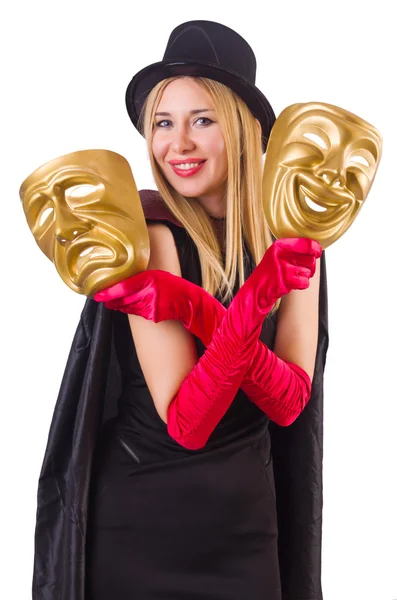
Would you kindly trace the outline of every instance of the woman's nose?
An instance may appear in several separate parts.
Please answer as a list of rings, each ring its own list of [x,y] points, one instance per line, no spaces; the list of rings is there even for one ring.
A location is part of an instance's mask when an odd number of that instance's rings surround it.
[[[172,143],[172,150],[177,154],[182,154],[187,151],[190,151],[195,148],[195,143],[191,136],[186,128],[175,128]]]

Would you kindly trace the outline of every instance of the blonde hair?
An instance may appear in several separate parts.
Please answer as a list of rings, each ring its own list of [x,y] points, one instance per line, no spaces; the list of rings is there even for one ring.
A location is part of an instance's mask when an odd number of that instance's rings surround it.
[[[173,77],[161,81],[150,92],[142,111],[143,118],[140,125],[148,144],[149,157],[154,178],[159,192],[168,208],[189,234],[197,247],[200,261],[202,278],[202,287],[213,296],[219,293],[223,303],[231,301],[238,273],[240,289],[245,280],[243,237],[256,266],[260,262],[266,250],[273,242],[266,220],[262,204],[262,149],[261,128],[244,101],[229,88],[214,80],[199,77],[195,79],[205,90],[213,102],[224,138],[227,157],[228,170],[226,192],[226,230],[225,265],[222,264],[222,255],[214,225],[209,216],[198,200],[191,198],[187,199],[176,191],[164,176],[152,153],[152,140],[155,122],[155,114],[165,88],[171,82],[180,77]],[[273,306],[272,313],[279,308],[280,299]]]

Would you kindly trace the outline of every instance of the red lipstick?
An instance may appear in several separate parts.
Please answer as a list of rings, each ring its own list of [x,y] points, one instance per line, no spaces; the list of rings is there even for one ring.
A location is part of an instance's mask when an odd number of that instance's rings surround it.
[[[168,161],[175,173],[179,176],[184,177],[188,177],[194,175],[199,172],[202,168],[206,161],[205,159],[195,158],[189,158],[187,159],[175,159]],[[186,169],[187,168],[181,169],[175,165],[186,164],[188,163],[201,163],[196,166],[192,168]]]

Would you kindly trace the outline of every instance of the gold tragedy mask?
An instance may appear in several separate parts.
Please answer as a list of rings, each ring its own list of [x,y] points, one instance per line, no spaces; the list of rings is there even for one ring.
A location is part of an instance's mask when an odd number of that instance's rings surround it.
[[[20,196],[29,227],[37,243],[46,256],[52,261],[64,282],[74,291],[92,297],[95,293],[138,273],[146,270],[149,261],[150,249],[148,232],[140,199],[130,167],[126,159],[117,153],[105,150],[83,150],[57,158],[41,166],[25,179],[20,188]]]
[[[380,133],[371,125],[354,114],[336,106],[317,102],[293,104],[281,112],[274,125],[269,140],[263,174],[263,198],[265,215],[270,229],[276,238],[289,237],[303,237],[315,239],[324,249],[340,238],[353,222],[368,194],[374,179],[381,156],[382,140]]]

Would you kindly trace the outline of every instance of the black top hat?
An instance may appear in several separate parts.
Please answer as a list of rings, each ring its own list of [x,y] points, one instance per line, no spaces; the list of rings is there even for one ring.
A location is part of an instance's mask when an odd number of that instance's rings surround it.
[[[148,95],[155,85],[165,78],[184,75],[210,78],[226,85],[243,99],[262,126],[263,151],[265,151],[270,132],[275,120],[275,114],[268,100],[255,85],[256,61],[253,51],[247,42],[237,33],[224,25],[210,21],[199,20],[183,23],[172,31],[162,61],[149,65],[137,73],[130,82],[126,91],[126,104],[128,113],[135,127],[139,130],[138,121],[144,103]]]

